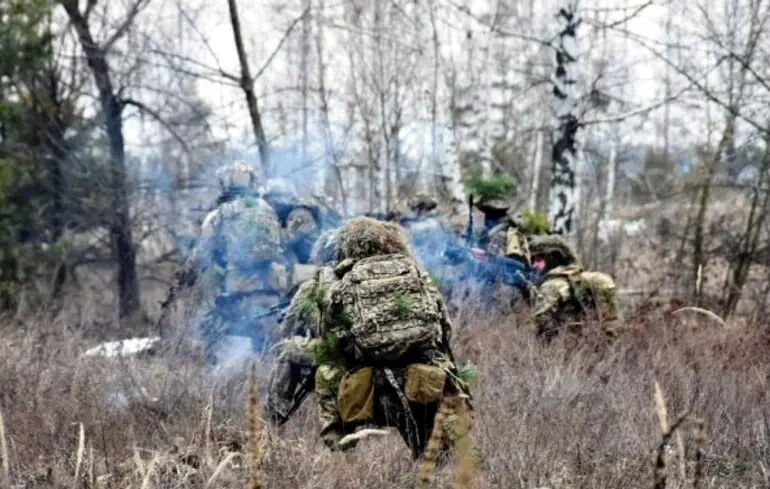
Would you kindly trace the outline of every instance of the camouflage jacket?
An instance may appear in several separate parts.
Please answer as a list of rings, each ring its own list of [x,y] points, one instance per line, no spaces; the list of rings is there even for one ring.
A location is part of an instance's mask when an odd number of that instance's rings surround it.
[[[617,300],[616,283],[609,275],[594,271],[586,271],[578,264],[553,268],[547,273],[542,284],[538,287],[531,319],[532,324],[538,331],[581,323],[588,319],[598,320],[610,327],[620,319],[620,312]]]
[[[530,256],[527,237],[519,228],[506,221],[505,220],[488,231],[487,238],[487,249],[491,253],[512,258],[519,258],[525,263],[530,264]]]
[[[285,292],[288,288],[288,276],[283,261],[283,250],[281,246],[280,229],[277,217],[271,207],[263,200],[255,196],[240,196],[221,204],[207,215],[202,224],[200,237],[187,261],[186,268],[202,273],[205,290],[215,290],[220,294],[249,293],[263,291]]]

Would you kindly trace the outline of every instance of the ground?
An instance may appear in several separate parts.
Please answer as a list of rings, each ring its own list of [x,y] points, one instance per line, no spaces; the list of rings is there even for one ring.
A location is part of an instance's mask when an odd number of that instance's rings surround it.
[[[656,381],[661,388],[671,423],[688,408],[691,415],[664,448],[669,487],[683,487],[683,480],[696,476],[701,488],[767,487],[770,407],[767,384],[770,373],[770,362],[766,353],[770,338],[767,325],[723,326],[707,317],[689,313],[665,317],[653,309],[614,345],[600,348],[593,342],[539,344],[514,316],[500,317],[473,308],[467,300],[454,318],[456,331],[453,342],[459,362],[472,361],[478,369],[472,430],[481,457],[473,481],[477,488],[631,488],[651,486],[654,476],[654,454],[662,439],[654,396]],[[245,448],[247,366],[215,376],[205,374],[195,352],[172,343],[153,356],[122,361],[80,358],[81,354],[102,339],[107,325],[95,326],[92,307],[81,294],[59,311],[36,312],[3,321],[0,343],[0,403],[4,432],[0,429],[0,480],[2,487],[71,487],[76,472],[86,488],[91,478],[101,487],[186,488],[209,487],[244,487],[247,477],[241,453]],[[278,489],[303,487],[325,489],[415,487],[418,469],[398,436],[365,440],[352,454],[328,453],[320,441],[311,397],[286,427],[262,431],[261,487]],[[451,487],[455,465],[451,463],[439,469],[434,487]],[[263,390],[267,368],[256,362],[257,383]],[[706,438],[700,442],[697,420],[702,420]]]

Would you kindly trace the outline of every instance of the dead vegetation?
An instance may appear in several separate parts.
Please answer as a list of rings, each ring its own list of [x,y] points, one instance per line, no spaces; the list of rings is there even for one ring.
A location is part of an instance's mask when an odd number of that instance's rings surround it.
[[[222,375],[206,375],[194,350],[171,345],[151,356],[117,360],[82,359],[79,355],[103,336],[88,326],[87,315],[66,317],[42,313],[4,322],[0,337],[0,472],[5,487],[202,488],[345,488],[444,487],[567,488],[590,487],[613,488],[661,487],[679,488],[766,487],[770,406],[768,394],[770,330],[766,324],[720,324],[699,313],[664,314],[654,309],[610,347],[596,348],[588,338],[578,343],[563,339],[544,347],[517,326],[516,317],[493,317],[465,305],[457,314],[455,344],[460,362],[472,361],[478,368],[471,433],[478,456],[475,467],[464,458],[421,471],[397,435],[364,440],[350,453],[329,453],[320,442],[312,397],[282,429],[262,425],[256,413],[260,394],[249,387],[249,365]],[[255,386],[264,387],[268,367],[257,360],[253,366]],[[75,300],[59,314],[76,311]]]

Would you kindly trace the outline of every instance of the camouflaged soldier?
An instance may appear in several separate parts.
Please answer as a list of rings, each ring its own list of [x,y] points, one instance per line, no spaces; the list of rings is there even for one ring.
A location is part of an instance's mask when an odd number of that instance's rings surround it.
[[[611,337],[616,335],[621,316],[617,299],[615,281],[608,275],[601,272],[584,270],[572,249],[564,239],[557,235],[542,235],[531,238],[529,246],[534,267],[544,273],[544,280],[538,288],[530,324],[536,328],[536,334],[549,341],[561,331],[580,332],[587,323],[596,321],[604,333]]]
[[[504,254],[506,236],[505,227],[500,226],[505,220],[508,212],[512,205],[511,200],[504,198],[481,198],[474,206],[484,214],[484,224],[481,239],[481,243],[487,251],[500,255]]]
[[[446,395],[469,403],[467,385],[459,379],[450,345],[451,325],[442,296],[427,274],[411,256],[405,234],[397,224],[359,217],[347,222],[339,232],[337,250],[338,262],[334,269],[338,280],[331,285],[321,324],[321,341],[315,345],[313,355],[317,365],[316,391],[320,407],[321,437],[330,449],[337,449],[341,438],[363,425],[396,426],[416,459],[423,453],[439,405]]]
[[[259,350],[269,333],[269,325],[256,325],[253,317],[276,303],[288,289],[288,275],[283,260],[278,219],[271,207],[257,195],[258,175],[252,167],[243,162],[236,162],[219,169],[217,176],[221,191],[216,208],[207,215],[203,222],[199,239],[185,267],[189,282],[201,277],[206,298],[204,302],[205,313],[201,323],[208,362],[215,363],[214,347],[226,334],[252,337],[252,347]]]
[[[282,228],[282,238],[285,248],[293,254],[297,262],[303,264],[308,263],[311,249],[321,230],[320,208],[313,203],[300,199],[295,187],[288,179],[274,178],[268,180],[262,188],[260,194],[276,211]]]
[[[276,354],[274,365],[270,372],[266,407],[268,419],[279,424],[285,423],[305,393],[298,392],[303,388],[312,390],[314,386],[315,366],[309,351],[313,343],[320,335],[320,322],[328,288],[337,279],[332,267],[335,260],[338,229],[326,230],[317,240],[311,254],[311,262],[319,267],[313,278],[302,283],[287,307],[281,329],[281,334],[284,339],[271,348]],[[309,382],[307,386],[301,386],[306,378]]]
[[[438,271],[443,262],[442,257],[443,248],[452,238],[451,231],[443,221],[438,211],[438,204],[436,200],[424,194],[418,194],[408,200],[408,212],[401,214],[397,221],[405,230],[409,239],[411,247],[421,265],[432,271]]]

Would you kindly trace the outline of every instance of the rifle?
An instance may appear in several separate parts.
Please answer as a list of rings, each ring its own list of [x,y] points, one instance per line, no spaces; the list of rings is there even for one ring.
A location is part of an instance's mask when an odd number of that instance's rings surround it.
[[[161,304],[161,311],[155,326],[160,335],[162,336],[162,326],[168,314],[171,305],[176,299],[179,292],[182,288],[192,286],[197,279],[197,275],[189,269],[184,269],[176,276],[176,280],[171,285],[168,290],[166,299]]]
[[[285,414],[275,412],[274,414],[275,421],[278,426],[285,424],[301,405],[304,400],[315,388],[315,376],[316,366],[311,367],[303,367],[308,369],[302,381],[295,391],[291,406]]]
[[[530,286],[540,283],[540,274],[534,269],[515,259],[489,253],[479,248],[473,248],[448,244],[444,254],[445,258],[454,263],[465,263],[469,268],[468,272],[488,284],[500,282],[519,289],[527,295]]]
[[[279,315],[278,322],[282,322],[285,316],[284,311],[289,305],[291,301],[290,297],[283,299],[276,304],[268,308],[265,312],[261,313],[254,317],[255,320],[261,320],[270,317],[277,314]]]

